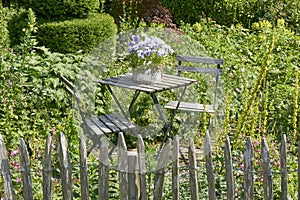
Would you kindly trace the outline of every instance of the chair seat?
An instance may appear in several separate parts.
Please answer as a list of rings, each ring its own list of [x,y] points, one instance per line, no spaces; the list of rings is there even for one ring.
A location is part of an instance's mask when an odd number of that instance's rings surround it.
[[[89,119],[86,119],[87,126],[98,136],[126,131],[132,129],[136,128],[135,127],[131,122],[122,116],[118,113],[114,113],[112,114],[107,114],[99,116],[94,116]]]
[[[202,104],[186,102],[180,102],[180,104],[178,108],[178,110],[194,112],[201,112],[214,113],[215,111],[212,105],[206,104],[207,105]],[[171,101],[164,107],[167,109],[171,109],[175,110],[177,106],[178,102],[179,101]]]

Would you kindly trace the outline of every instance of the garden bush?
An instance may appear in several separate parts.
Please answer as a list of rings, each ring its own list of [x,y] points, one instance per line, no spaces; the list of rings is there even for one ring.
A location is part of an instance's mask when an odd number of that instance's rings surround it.
[[[40,45],[43,45],[49,48],[54,52],[69,53],[73,53],[81,50],[86,53],[96,47],[99,43],[112,36],[116,35],[117,29],[115,24],[113,18],[106,14],[94,14],[85,19],[78,19],[68,20],[60,22],[53,22],[45,23],[39,26],[38,37],[37,36]]]
[[[28,28],[25,28],[21,45],[14,49],[0,48],[1,61],[0,64],[0,96],[3,97],[0,101],[0,133],[3,137],[9,151],[10,151],[19,144],[20,138],[24,138],[26,141],[30,141],[32,145],[38,145],[40,140],[44,141],[48,133],[52,133],[54,135],[60,131],[66,132],[69,137],[77,136],[77,130],[74,124],[73,117],[71,110],[72,106],[69,101],[59,81],[59,74],[63,74],[71,79],[77,74],[83,61],[83,55],[77,55],[52,53],[47,49],[43,47],[37,47],[37,43],[32,35],[35,28],[35,19],[33,13],[29,12]]]
[[[239,25],[228,28],[226,27],[204,21],[194,24],[193,26],[187,25],[181,27],[183,31],[199,41],[205,48],[209,56],[222,58],[226,61],[223,70],[224,86],[231,100],[230,109],[230,116],[232,131],[238,129],[237,137],[244,134],[252,135],[252,133],[257,133],[258,129],[274,134],[280,137],[281,133],[290,133],[287,135],[292,136],[295,128],[294,122],[294,118],[300,117],[295,112],[300,104],[295,92],[297,89],[296,79],[299,69],[300,62],[297,50],[300,44],[300,38],[287,28],[284,20],[278,20],[277,25],[272,25],[268,20],[253,24],[251,29],[247,29]],[[297,129],[299,133],[299,126]]]
[[[12,16],[14,15],[16,11],[13,9],[5,8],[1,8],[0,11],[0,34],[1,32],[0,39],[0,45],[3,47],[9,47],[11,42],[10,39],[10,32],[8,28],[8,23],[10,19],[11,21]]]
[[[164,0],[162,2],[164,6],[168,9],[173,17],[175,22],[178,24],[182,21],[186,23],[190,23],[193,24],[197,22],[202,18],[210,18],[216,22],[221,25],[232,26],[230,25],[240,23],[247,28],[251,28],[252,23],[260,21],[264,19],[271,21],[276,22],[277,19],[282,18],[286,20],[293,29],[297,31],[297,27],[299,27],[299,9],[300,1],[288,1],[288,2],[271,0],[273,1],[244,0],[240,1],[230,0],[205,1],[189,0],[174,0],[170,1]]]
[[[49,20],[63,20],[77,18],[83,18],[87,17],[90,13],[93,13],[99,9],[99,1],[97,0],[70,0],[66,1],[56,0],[58,1],[48,0],[41,1],[37,0],[18,0],[17,3],[22,7],[27,9],[31,8],[35,13],[38,18],[41,18]]]
[[[7,27],[9,34],[10,43],[10,47],[13,47],[20,44],[21,40],[21,39],[24,35],[23,29],[28,27],[27,19],[28,14],[28,10],[22,9],[18,9],[7,21]]]

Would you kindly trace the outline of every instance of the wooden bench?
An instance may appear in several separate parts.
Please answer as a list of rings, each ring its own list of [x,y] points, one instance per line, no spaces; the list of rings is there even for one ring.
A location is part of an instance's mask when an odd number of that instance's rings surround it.
[[[179,110],[193,112],[202,112],[215,113],[215,108],[216,94],[219,78],[219,77],[222,73],[221,65],[223,64],[223,59],[207,58],[198,57],[186,56],[177,56],[176,58],[178,62],[178,65],[174,69],[178,71],[178,75],[180,76],[182,72],[201,73],[208,74],[212,74],[216,76],[215,89],[214,95],[213,104],[206,104],[206,105],[198,103],[186,102],[180,102],[178,109]],[[164,107],[167,109],[171,109],[175,110],[177,106],[178,102],[179,101],[171,101]],[[183,65],[183,61],[185,63],[196,63],[201,64],[198,66],[187,66]],[[203,65],[215,65],[218,67],[214,68],[203,67]]]
[[[75,100],[78,106],[81,117],[83,122],[82,127],[84,131],[90,139],[92,139],[95,145],[99,144],[100,140],[99,141],[99,137],[109,134],[117,133],[132,130],[136,127],[129,121],[129,120],[122,116],[118,113],[114,113],[97,116],[93,116],[89,118],[87,118],[85,114],[82,110],[80,106],[80,100],[76,93],[76,89],[72,82],[71,83],[68,79],[61,75],[60,78],[63,83],[65,87],[65,89]]]

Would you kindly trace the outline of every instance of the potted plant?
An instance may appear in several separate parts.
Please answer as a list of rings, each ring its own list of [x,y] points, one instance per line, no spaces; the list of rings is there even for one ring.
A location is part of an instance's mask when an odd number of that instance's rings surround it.
[[[131,40],[128,47],[128,50],[130,54],[130,61],[133,72],[133,78],[135,81],[152,82],[161,80],[162,76],[162,69],[164,66],[164,60],[174,52],[172,48],[168,45],[161,39],[155,36],[149,36],[144,33],[139,35],[132,35]]]

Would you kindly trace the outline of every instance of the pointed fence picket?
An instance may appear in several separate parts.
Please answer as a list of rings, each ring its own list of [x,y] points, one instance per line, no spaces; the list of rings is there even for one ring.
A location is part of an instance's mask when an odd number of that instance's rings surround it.
[[[226,170],[226,177],[227,195],[227,200],[234,200],[235,196],[235,193],[234,188],[235,190],[234,184],[234,180],[233,169],[232,160],[231,147],[229,137],[227,136],[225,140],[224,150],[224,154]]]
[[[22,177],[23,187],[23,196],[25,200],[33,200],[32,185],[32,181],[30,171],[30,165],[29,154],[25,143],[23,139],[21,139],[19,148],[20,154],[20,164]]]
[[[3,178],[3,182],[4,196],[6,200],[13,200],[14,198],[14,193],[12,185],[12,182],[10,174],[9,162],[7,153],[6,146],[2,137],[2,135],[0,135],[0,165],[1,173]]]
[[[253,146],[251,141],[250,138],[247,138],[246,144],[246,148],[244,154],[244,170],[245,168],[244,175],[244,199],[246,200],[250,200],[254,198],[254,157]]]
[[[51,178],[52,174],[51,165],[51,147],[52,139],[51,134],[48,134],[46,145],[44,152],[43,165],[43,200],[51,200],[52,198],[51,187],[52,189]]]
[[[137,137],[138,147],[136,152],[127,150],[125,140],[123,134],[119,133],[117,145],[119,184],[119,191],[120,199],[128,200],[137,199],[142,200],[147,199],[147,195],[146,168],[146,154],[143,139],[139,134]],[[179,158],[179,154],[180,150],[178,137],[174,137],[173,141],[169,139],[163,146],[157,157],[157,169],[155,172],[153,198],[158,200],[163,199],[164,195],[163,191],[166,172],[171,172],[172,180],[172,199],[178,200],[180,195],[179,191],[179,187],[181,179],[179,172],[180,167]],[[73,199],[72,183],[72,174],[70,160],[70,155],[67,141],[63,133],[59,134],[59,157],[61,177],[61,186],[64,200],[69,200]],[[109,145],[106,137],[100,138],[98,172],[98,199],[109,200],[109,153],[108,149]],[[254,157],[253,146],[250,138],[247,138],[244,154],[244,192],[243,190],[244,199],[248,200],[254,198]],[[21,139],[19,148],[23,190],[23,198],[26,200],[34,199],[31,176],[35,171],[30,169],[30,162],[27,147],[23,139]],[[4,199],[11,200],[15,199],[7,152],[4,141],[0,134],[0,164],[4,190],[3,195]],[[274,199],[272,174],[270,155],[267,142],[264,138],[261,143],[262,157],[262,169],[264,192],[264,199]],[[204,153],[206,174],[208,186],[208,196],[209,200],[213,200],[217,199],[216,193],[213,157],[210,135],[206,134],[204,141]],[[51,177],[52,173],[51,165],[52,159],[51,149],[52,137],[49,133],[47,140],[44,153],[42,174],[43,176],[43,200],[51,199],[52,193]],[[189,172],[189,182],[191,191],[191,195],[190,199],[199,199],[198,183],[199,179],[194,141],[190,140],[188,151],[187,168]],[[234,178],[234,170],[229,137],[226,137],[224,145],[224,156],[226,173],[227,199],[234,200],[237,196],[237,191],[235,191]],[[83,136],[80,139],[80,169],[81,199],[91,199],[88,188],[90,187],[87,173],[88,169],[87,160],[86,142]],[[288,189],[287,177],[288,173],[286,161],[287,157],[287,146],[286,137],[284,134],[282,138],[280,151],[281,163],[281,198],[286,200],[288,196],[287,187]],[[300,160],[300,149],[298,152],[298,168]]]

